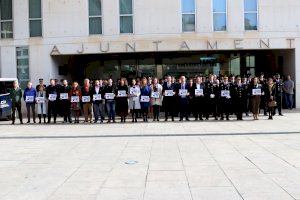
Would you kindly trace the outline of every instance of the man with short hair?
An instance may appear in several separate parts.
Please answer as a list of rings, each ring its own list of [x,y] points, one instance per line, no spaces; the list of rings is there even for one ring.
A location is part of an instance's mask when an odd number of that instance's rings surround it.
[[[32,87],[32,83],[30,82],[28,82],[27,87],[24,91],[24,93],[23,98],[26,104],[27,116],[28,120],[27,123],[30,123],[30,109],[32,110],[33,120],[34,123],[36,123],[36,119],[35,106],[35,101],[37,93],[36,89]]]
[[[56,123],[57,113],[57,104],[59,97],[59,88],[58,88],[54,79],[50,79],[50,84],[46,89],[46,96],[49,101],[48,102],[48,122],[46,123],[50,123],[51,121],[51,117],[53,114],[54,119],[54,123]]]
[[[15,111],[17,110],[21,125],[23,122],[21,108],[22,91],[19,87],[18,81],[14,81],[13,84],[13,88],[8,92],[10,92],[10,96],[12,103],[12,124],[15,124]]]
[[[283,86],[284,94],[286,105],[288,109],[293,109],[294,104],[293,100],[294,90],[294,81],[291,80],[291,76],[289,75],[288,75],[286,80],[284,81]]]

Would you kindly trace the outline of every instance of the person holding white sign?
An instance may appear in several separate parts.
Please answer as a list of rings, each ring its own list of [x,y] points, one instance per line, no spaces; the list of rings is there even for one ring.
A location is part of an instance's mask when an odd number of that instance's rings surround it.
[[[50,84],[46,89],[46,96],[49,101],[48,102],[48,122],[46,123],[51,123],[51,118],[53,114],[54,122],[55,123],[56,123],[57,113],[57,103],[59,96],[59,89],[57,85],[56,84],[55,79],[50,79]]]
[[[189,92],[188,94],[189,89],[190,89],[188,84],[186,82],[186,78],[185,76],[181,76],[180,79],[181,83],[178,86],[177,93],[179,96],[179,102],[180,116],[180,120],[178,121],[183,121],[183,117],[184,118],[187,120],[185,121],[189,121],[188,113],[188,109],[189,99],[188,100]]]
[[[229,120],[229,116],[231,109],[231,93],[232,87],[230,82],[229,84],[228,77],[226,76],[223,77],[223,83],[222,81],[219,85],[220,94],[219,107],[219,113],[221,117],[220,120],[224,120],[224,113],[226,117],[226,120]]]
[[[126,118],[128,114],[128,87],[129,86],[125,85],[125,80],[123,77],[120,81],[120,82],[116,89],[116,93],[118,94],[116,98],[116,112],[121,118],[121,123],[126,122]]]
[[[109,124],[112,120],[112,122],[115,123],[115,107],[116,105],[115,100],[114,98],[110,99],[106,98],[106,100],[105,100],[108,116],[108,122]],[[113,85],[113,81],[111,78],[108,80],[108,84],[106,85],[104,93],[107,94],[114,94],[115,96],[116,92],[116,89],[114,83]]]
[[[92,90],[93,100],[93,105],[94,119],[94,123],[97,123],[99,119],[101,124],[102,123],[103,123],[102,117],[101,116],[104,111],[102,108],[103,102],[102,98],[103,96],[104,88],[100,86],[100,81],[96,79],[95,84]]]
[[[162,106],[162,86],[158,83],[158,79],[156,78],[153,79],[153,84],[151,86],[151,92],[152,90],[151,97],[151,103],[153,110],[153,121],[157,120],[158,122],[159,120],[160,106]]]
[[[69,95],[71,99],[71,110],[73,111],[73,115],[75,119],[74,122],[75,123],[79,123],[80,111],[81,110],[80,105],[80,100],[82,96],[81,91],[79,88],[78,82],[73,82],[72,88],[71,89]]]
[[[27,123],[30,123],[30,109],[32,110],[33,120],[34,123],[36,123],[35,103],[36,93],[37,93],[35,88],[32,87],[32,83],[30,82],[28,82],[27,87],[24,91],[24,95],[23,96],[24,100],[26,103],[27,116],[28,120]]]
[[[165,121],[168,121],[168,116],[171,116],[172,121],[174,121],[175,112],[176,108],[175,109],[176,101],[176,97],[174,96],[176,88],[176,86],[173,82],[172,84],[172,78],[171,76],[167,76],[167,80],[166,81],[163,85],[163,89],[162,91],[163,95],[164,95],[162,104],[165,112]]]
[[[44,123],[46,123],[46,118],[47,110],[45,98],[46,98],[46,94],[45,87],[43,85],[39,85],[38,89],[39,91],[37,93],[36,99],[37,107],[37,111],[39,120],[39,124],[41,124],[42,117],[43,115]]]
[[[88,122],[92,123],[92,105],[91,100],[92,92],[92,88],[90,84],[90,80],[89,79],[85,79],[84,82],[84,84],[81,90],[82,97],[81,98],[83,106],[83,110],[85,119],[85,123],[89,123]]]
[[[60,88],[60,107],[62,110],[62,114],[64,119],[64,123],[67,123],[69,120],[69,123],[72,123],[71,117],[70,106],[70,100],[69,95],[71,88],[68,84],[68,82],[65,78],[62,82],[63,82],[63,84]]]
[[[143,78],[141,84],[141,90],[140,88],[141,94],[140,101],[141,107],[141,111],[143,116],[143,120],[144,122],[148,122],[148,115],[150,104],[151,88],[147,83],[147,79],[145,78]]]
[[[203,82],[202,77],[198,76],[197,75],[195,83],[193,85],[191,92],[194,104],[193,105],[193,112],[195,119],[196,122],[198,119],[203,120],[204,111],[205,105],[205,99],[204,95],[205,85]]]
[[[258,78],[256,77],[254,77],[250,86],[251,97],[252,111],[254,120],[258,120],[259,111],[260,107],[261,95],[263,90],[262,85],[258,83]]]
[[[137,122],[138,115],[141,108],[140,101],[140,87],[136,84],[136,80],[134,79],[132,79],[132,83],[128,90],[129,92],[129,107],[132,117],[132,122]]]

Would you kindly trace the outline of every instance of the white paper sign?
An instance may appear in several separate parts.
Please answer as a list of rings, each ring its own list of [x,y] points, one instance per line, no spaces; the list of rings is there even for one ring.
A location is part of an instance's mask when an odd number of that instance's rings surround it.
[[[179,96],[187,96],[188,91],[185,89],[180,89],[179,92]]]
[[[258,96],[262,95],[261,89],[252,89],[252,95]]]
[[[78,103],[80,101],[79,96],[71,96],[71,102],[74,103]]]
[[[132,95],[136,95],[137,97],[138,93],[139,93],[137,88],[130,88],[130,94]]]
[[[93,101],[97,101],[102,99],[101,94],[94,94],[93,97]]]
[[[165,96],[174,96],[174,94],[173,90],[165,90]]]
[[[60,93],[60,99],[63,100],[67,100],[68,98],[68,93]]]
[[[118,90],[118,97],[127,97],[126,91],[124,90]]]
[[[45,103],[45,98],[43,97],[36,97],[36,101],[38,104]]]
[[[140,102],[150,102],[150,97],[148,96],[141,96],[141,98]]]
[[[33,103],[34,101],[34,96],[26,96],[25,101],[27,103]]]
[[[195,96],[203,96],[204,95],[203,90],[204,89],[195,89]]]
[[[228,90],[221,90],[221,97],[230,97],[230,91]]]
[[[83,103],[87,103],[91,101],[91,100],[90,96],[82,96],[82,101]]]
[[[215,94],[210,94],[210,98],[215,98]]]
[[[152,98],[156,98],[156,99],[160,98],[160,96],[159,92],[152,92],[151,95]]]
[[[109,100],[113,100],[115,96],[113,93],[105,93],[105,99]]]
[[[57,94],[49,94],[49,99],[48,97],[49,101],[55,101],[57,98]]]

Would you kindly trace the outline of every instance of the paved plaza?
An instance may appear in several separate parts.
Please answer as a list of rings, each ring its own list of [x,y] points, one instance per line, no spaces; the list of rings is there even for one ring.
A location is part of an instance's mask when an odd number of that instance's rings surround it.
[[[0,122],[0,200],[11,200],[127,200],[227,200],[243,199],[256,200],[264,199],[277,200],[300,199],[300,111],[287,112],[283,117],[275,116],[273,122],[262,116],[260,121],[254,121],[248,118],[243,121],[213,121],[173,123],[160,122],[115,124],[41,125],[18,125],[12,126],[7,122]]]

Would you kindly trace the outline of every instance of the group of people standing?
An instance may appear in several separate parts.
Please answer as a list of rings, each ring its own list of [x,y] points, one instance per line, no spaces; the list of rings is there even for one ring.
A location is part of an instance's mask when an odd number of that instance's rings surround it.
[[[162,80],[155,78],[150,78],[132,79],[130,85],[124,77],[114,83],[112,79],[91,81],[86,78],[81,88],[77,82],[73,82],[70,86],[67,80],[63,80],[59,85],[55,79],[51,79],[48,87],[44,84],[43,79],[39,79],[40,83],[34,88],[30,81],[23,93],[16,82],[14,82],[14,88],[9,92],[12,100],[12,123],[15,124],[15,111],[18,111],[20,122],[23,123],[21,109],[21,103],[22,97],[26,104],[28,123],[31,123],[31,111],[34,124],[36,121],[36,107],[39,120],[39,123],[51,123],[52,117],[55,124],[58,114],[62,115],[65,123],[79,123],[79,118],[83,112],[85,123],[102,123],[107,114],[108,123],[115,123],[117,114],[121,119],[121,123],[125,123],[130,112],[132,121],[136,123],[140,117],[145,122],[147,122],[150,114],[154,121],[160,121],[160,112],[164,110],[166,122],[170,117],[173,122],[178,115],[179,121],[190,120],[190,116],[193,116],[195,120],[209,120],[210,116],[217,120],[229,120],[229,115],[236,115],[237,120],[242,120],[244,112],[247,116],[250,110],[252,111],[254,120],[258,120],[258,116],[261,110],[272,119],[275,114],[275,109],[278,109],[279,115],[282,115],[282,102],[283,94],[290,94],[286,97],[289,108],[293,107],[293,96],[294,84],[289,75],[284,83],[278,74],[274,77],[266,79],[262,76],[261,77],[243,78],[239,76],[223,76],[209,75],[208,77],[200,76],[187,80],[185,76],[181,76],[177,81],[174,77],[167,76]]]

